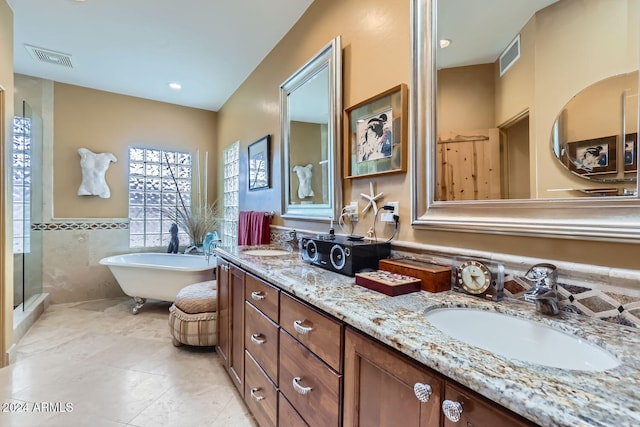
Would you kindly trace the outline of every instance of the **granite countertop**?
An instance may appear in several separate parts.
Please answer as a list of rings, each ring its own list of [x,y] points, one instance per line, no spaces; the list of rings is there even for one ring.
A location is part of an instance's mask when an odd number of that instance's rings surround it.
[[[392,297],[355,285],[355,279],[319,268],[303,261],[298,252],[277,256],[259,256],[243,254],[246,247],[216,248],[217,254],[290,293],[467,387],[534,422],[544,426],[640,426],[640,333],[635,329],[565,312],[554,318],[543,316],[536,313],[533,305],[512,301],[492,302],[450,291],[438,293],[420,292]],[[424,317],[426,311],[444,307],[468,307],[499,312],[538,321],[582,338],[607,349],[623,363],[616,368],[600,372],[567,370],[536,365],[502,357],[449,337],[431,325]]]

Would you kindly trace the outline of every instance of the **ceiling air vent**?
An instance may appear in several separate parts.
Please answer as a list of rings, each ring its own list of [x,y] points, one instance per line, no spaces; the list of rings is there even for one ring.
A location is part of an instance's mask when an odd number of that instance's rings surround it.
[[[518,35],[508,46],[499,57],[500,72],[500,76],[503,76],[506,72],[520,57],[520,35]]]
[[[69,68],[73,68],[74,66],[71,55],[59,52],[30,45],[24,44],[25,47],[34,60],[39,62],[63,66]]]

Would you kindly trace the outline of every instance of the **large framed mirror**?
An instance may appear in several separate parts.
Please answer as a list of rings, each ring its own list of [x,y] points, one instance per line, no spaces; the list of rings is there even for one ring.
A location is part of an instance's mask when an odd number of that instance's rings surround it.
[[[329,43],[309,61],[298,70],[280,86],[280,111],[281,133],[283,140],[283,218],[290,218],[331,221],[337,218],[337,212],[342,200],[340,180],[340,123],[342,111],[341,72],[341,40],[339,36]]]
[[[530,0],[524,3],[504,0],[413,0],[413,88],[411,102],[414,117],[412,158],[414,202],[411,219],[415,226],[443,230],[621,241],[640,243],[640,200],[638,196],[638,76],[640,45],[640,0]],[[599,104],[603,104],[603,90],[616,106],[605,113],[592,112]],[[600,163],[587,157],[589,149],[599,147],[609,155]],[[595,86],[599,92],[595,101],[575,101]],[[581,108],[591,114],[591,118],[577,116]],[[615,84],[602,84],[615,76],[621,80]],[[585,164],[595,162],[595,169]]]

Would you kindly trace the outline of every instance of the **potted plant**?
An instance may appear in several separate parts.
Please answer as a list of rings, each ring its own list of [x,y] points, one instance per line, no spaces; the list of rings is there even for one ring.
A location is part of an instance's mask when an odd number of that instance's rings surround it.
[[[181,199],[182,206],[177,208],[174,212],[169,214],[171,218],[189,237],[191,241],[190,246],[195,246],[199,252],[203,244],[205,236],[207,232],[216,231],[220,220],[218,216],[217,201],[211,204],[199,204],[186,208]]]

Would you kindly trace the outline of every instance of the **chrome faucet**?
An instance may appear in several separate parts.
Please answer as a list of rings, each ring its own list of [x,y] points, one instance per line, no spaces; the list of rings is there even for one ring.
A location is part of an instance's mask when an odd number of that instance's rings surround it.
[[[519,278],[523,280],[530,285],[530,289],[524,293],[524,300],[535,303],[537,312],[547,315],[559,315],[559,309],[557,283],[557,276],[558,274],[556,266],[546,263],[541,263],[531,267],[524,276]]]

